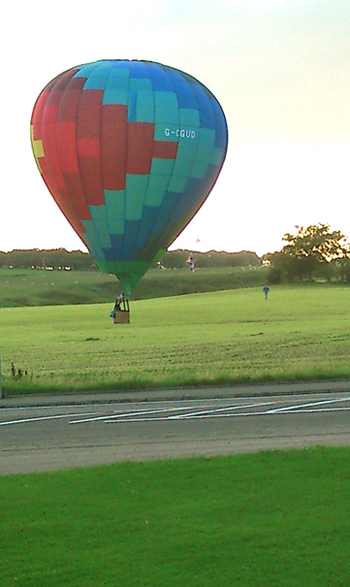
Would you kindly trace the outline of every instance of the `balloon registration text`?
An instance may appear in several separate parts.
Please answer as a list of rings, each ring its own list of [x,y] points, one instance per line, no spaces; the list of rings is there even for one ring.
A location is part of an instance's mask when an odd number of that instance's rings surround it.
[[[192,130],[179,129],[173,130],[166,128],[164,132],[165,136],[169,137],[170,136],[174,136],[178,138],[194,139],[196,136],[196,131]]]

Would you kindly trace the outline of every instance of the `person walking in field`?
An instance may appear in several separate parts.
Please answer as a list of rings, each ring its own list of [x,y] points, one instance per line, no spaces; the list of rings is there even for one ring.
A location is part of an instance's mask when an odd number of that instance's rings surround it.
[[[195,263],[192,252],[190,253],[188,258],[186,262],[190,267],[191,271],[194,272],[196,271]]]
[[[270,290],[269,291],[269,287],[265,285],[263,289],[265,297],[265,299],[268,299],[268,295]]]

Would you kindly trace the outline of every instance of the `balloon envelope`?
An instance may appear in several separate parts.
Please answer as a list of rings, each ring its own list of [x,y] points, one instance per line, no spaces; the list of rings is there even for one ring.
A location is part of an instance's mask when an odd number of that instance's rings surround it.
[[[225,159],[228,135],[225,117],[218,102],[210,91],[194,78],[183,72],[157,63],[141,61],[103,60],[75,67],[63,73],[50,82],[39,95],[33,110],[31,122],[31,141],[38,167],[48,188],[59,207],[90,252],[101,270],[116,275],[123,284],[125,293],[129,295],[143,275],[163,254],[200,208],[213,187]]]

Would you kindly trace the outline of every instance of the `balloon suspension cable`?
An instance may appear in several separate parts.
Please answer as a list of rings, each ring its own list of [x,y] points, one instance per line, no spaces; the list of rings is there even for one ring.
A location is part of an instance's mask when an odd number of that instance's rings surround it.
[[[130,313],[129,300],[127,296],[123,293],[122,293],[117,297],[113,311],[110,313],[110,317],[112,317],[114,323],[130,323]]]
[[[115,311],[119,311],[130,312],[129,301],[128,297],[123,293],[121,293],[117,298],[115,303],[115,307],[114,309]]]

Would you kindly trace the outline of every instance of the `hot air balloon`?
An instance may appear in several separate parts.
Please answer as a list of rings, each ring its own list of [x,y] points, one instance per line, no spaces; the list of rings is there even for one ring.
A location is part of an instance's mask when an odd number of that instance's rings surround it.
[[[57,76],[41,92],[34,106],[31,121],[31,142],[37,165],[53,198],[102,271],[116,275],[122,284],[124,293],[128,297],[147,270],[154,265],[193,217],[209,195],[220,172],[226,155],[228,135],[226,121],[222,108],[211,92],[196,79],[177,69],[149,61],[102,60],[75,67]]]

